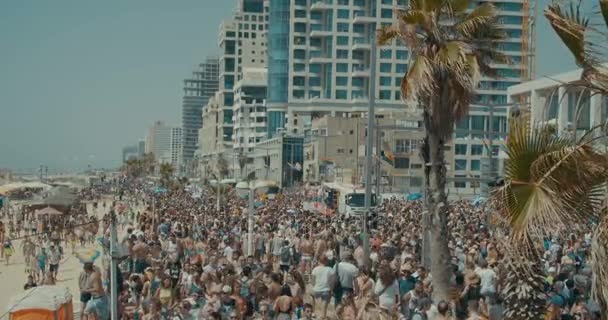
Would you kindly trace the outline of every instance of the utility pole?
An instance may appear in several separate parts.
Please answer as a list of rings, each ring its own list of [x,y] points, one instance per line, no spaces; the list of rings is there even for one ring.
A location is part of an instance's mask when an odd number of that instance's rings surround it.
[[[254,218],[254,205],[255,189],[251,186],[250,185],[249,197],[248,220],[248,231],[247,248],[247,252],[248,256],[253,256],[254,252],[253,246]]]
[[[111,266],[110,274],[111,278],[111,286],[110,284],[111,292],[111,320],[118,320],[118,295],[117,270],[119,254],[117,249],[117,240],[116,219],[116,215],[115,208],[112,208],[110,215],[111,219],[110,244]]]
[[[486,148],[486,156],[482,159],[481,164],[481,169],[482,177],[481,181],[480,190],[481,196],[485,198],[489,197],[490,189],[488,183],[494,178],[495,170],[493,167],[492,152],[493,154],[493,126],[494,106],[489,105],[489,115],[488,132],[487,136],[488,138],[488,142]]]
[[[381,131],[382,129],[379,124],[379,120],[376,120],[376,128],[375,126],[376,134],[376,198],[378,198],[380,194],[380,190],[382,173],[381,170],[382,170],[381,163],[381,148],[382,144],[381,139]]]
[[[220,210],[220,203],[221,191],[219,178],[218,176],[216,180],[217,184],[216,201],[216,210],[219,214]]]
[[[368,111],[366,160],[365,167],[366,172],[365,187],[365,199],[364,197],[365,210],[363,214],[362,228],[364,252],[364,257],[366,264],[369,264],[370,252],[369,237],[367,221],[370,212],[372,195],[372,172],[373,166],[372,157],[374,141],[375,101],[376,64],[376,46],[375,31],[370,34],[371,42],[370,65],[369,98],[369,102]]]

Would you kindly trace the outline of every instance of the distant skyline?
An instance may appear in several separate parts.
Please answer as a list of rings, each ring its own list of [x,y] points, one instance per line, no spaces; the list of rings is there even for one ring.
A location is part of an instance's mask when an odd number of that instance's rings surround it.
[[[182,0],[170,2],[158,0],[111,0],[102,2],[73,0],[43,1],[22,0],[0,2],[0,125],[0,168],[32,169],[44,164],[52,171],[62,171],[69,168],[83,169],[89,166],[110,168],[120,165],[122,147],[144,138],[147,128],[159,119],[170,125],[181,125],[182,80],[190,75],[193,68],[208,56],[218,56],[217,37],[220,22],[231,17],[236,1],[204,0]],[[574,69],[573,59],[550,28],[541,12],[550,0],[540,0],[539,24],[537,48],[537,78]]]

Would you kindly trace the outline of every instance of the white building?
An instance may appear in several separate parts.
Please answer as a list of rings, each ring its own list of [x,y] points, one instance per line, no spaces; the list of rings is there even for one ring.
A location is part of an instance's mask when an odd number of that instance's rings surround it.
[[[155,160],[159,163],[172,163],[177,169],[181,165],[183,148],[183,132],[181,127],[173,127],[165,125],[162,121],[156,121],[153,126],[149,128],[146,138],[146,153],[153,153]]]
[[[576,136],[581,137],[587,130],[602,123],[608,119],[608,98],[598,95],[591,95],[589,91],[583,88],[567,85],[580,80],[582,71],[579,69],[574,71],[558,74],[513,86],[508,89],[510,101],[520,106],[521,110],[530,114],[531,123],[554,123],[559,134],[569,133],[573,135],[576,128]]]
[[[242,79],[237,82],[234,89],[234,96],[235,98],[233,107],[234,133],[234,153],[247,153],[252,152],[255,145],[267,136],[266,102],[267,70],[264,68],[251,69],[253,68],[243,70]]]
[[[267,16],[268,0],[239,0],[233,17],[223,22],[220,26],[218,41],[220,52],[219,67],[219,90],[213,101],[208,102],[216,104],[218,114],[217,127],[221,140],[220,149],[215,151],[223,152],[227,150],[232,150],[235,140],[233,136],[234,129],[233,114],[233,107],[235,100],[235,84],[242,79],[243,70],[250,68],[265,68],[267,59],[266,44],[266,30],[268,26]],[[203,158],[211,154],[202,148],[201,153]]]

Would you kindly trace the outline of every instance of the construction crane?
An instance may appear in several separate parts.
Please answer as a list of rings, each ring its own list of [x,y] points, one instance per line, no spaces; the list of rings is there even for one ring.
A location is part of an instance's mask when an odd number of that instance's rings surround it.
[[[521,78],[522,82],[531,80],[535,78],[536,61],[536,35],[538,11],[538,0],[524,0],[522,9],[523,13],[522,34],[522,50],[521,54],[522,61]]]

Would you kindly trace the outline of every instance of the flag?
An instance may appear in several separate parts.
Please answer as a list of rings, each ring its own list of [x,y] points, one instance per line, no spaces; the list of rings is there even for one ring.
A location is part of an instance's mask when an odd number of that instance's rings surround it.
[[[381,152],[381,160],[382,160],[388,163],[392,166],[394,165],[394,157],[391,151],[390,152],[390,148],[387,143],[383,143],[382,149]]]

